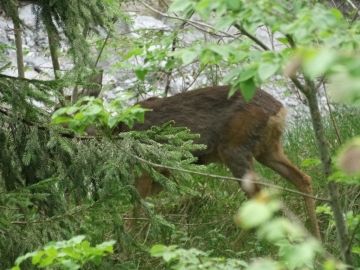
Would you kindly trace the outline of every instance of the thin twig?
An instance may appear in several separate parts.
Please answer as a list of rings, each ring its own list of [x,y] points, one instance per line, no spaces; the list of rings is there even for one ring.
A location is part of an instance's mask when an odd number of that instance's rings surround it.
[[[329,101],[326,88],[325,82],[323,82],[323,84],[326,100],[328,108],[330,115],[330,117],[332,121],[333,126],[335,130],[336,135],[340,144],[341,146],[342,144],[342,140],[340,136],[339,130],[338,128],[334,117],[332,111]]]
[[[236,27],[242,34],[246,36],[252,40],[257,44],[263,49],[267,51],[271,49],[266,46],[266,45],[253,35],[252,35],[248,32],[246,31],[244,27],[243,27],[239,24],[235,24],[234,27]]]
[[[182,18],[181,17],[171,16],[165,13],[159,11],[155,9],[141,0],[139,0],[143,5],[151,10],[156,13],[164,17],[177,20],[184,21],[188,24],[200,30],[208,33],[212,35],[214,35],[213,33],[201,28],[202,27],[208,28],[212,30],[216,30],[215,27],[205,23]],[[231,37],[235,39],[239,39],[239,37],[232,35],[223,31],[217,31],[223,35],[223,37]]]

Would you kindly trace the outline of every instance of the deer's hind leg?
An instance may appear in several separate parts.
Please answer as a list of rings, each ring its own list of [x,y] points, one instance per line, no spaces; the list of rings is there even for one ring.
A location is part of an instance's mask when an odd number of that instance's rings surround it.
[[[281,146],[281,138],[283,126],[280,126],[275,115],[274,118],[270,118],[269,122],[265,131],[266,135],[257,148],[256,154],[254,155],[257,161],[275,171],[295,186],[297,190],[308,195],[312,195],[311,177],[304,173],[291,163],[285,155]],[[320,232],[317,218],[315,210],[315,200],[308,197],[304,197],[313,235],[321,240]]]
[[[141,175],[141,176],[135,178],[135,184],[134,182],[135,187],[139,193],[141,199],[145,200],[146,198],[151,196],[156,195],[162,191],[163,187],[157,182],[152,180],[148,172],[144,171],[143,171]],[[136,211],[135,209],[131,211],[130,216],[131,220],[129,226],[131,231],[132,231],[136,228],[137,220],[137,216],[142,212],[142,208],[140,203],[137,203],[136,207]],[[168,178],[170,177],[170,171],[165,169],[156,169],[157,171],[163,175]]]

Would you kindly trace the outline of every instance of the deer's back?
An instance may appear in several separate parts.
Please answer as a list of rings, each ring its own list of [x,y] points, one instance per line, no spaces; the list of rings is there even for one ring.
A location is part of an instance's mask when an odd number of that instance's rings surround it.
[[[218,86],[216,87],[208,87],[179,94],[171,97],[161,98],[151,98],[138,103],[144,108],[152,109],[153,110],[145,113],[145,123],[138,122],[134,124],[133,130],[146,130],[155,125],[160,126],[171,120],[175,120],[175,126],[184,126],[189,128],[192,133],[200,134],[200,138],[196,139],[194,143],[199,143],[207,145],[207,150],[194,154],[198,156],[212,152],[219,143],[232,143],[240,133],[242,137],[248,137],[255,143],[261,139],[262,134],[261,132],[266,126],[269,120],[272,116],[276,116],[283,107],[281,103],[265,91],[257,89],[251,101],[247,103],[239,90],[230,98],[227,97],[231,86]]]

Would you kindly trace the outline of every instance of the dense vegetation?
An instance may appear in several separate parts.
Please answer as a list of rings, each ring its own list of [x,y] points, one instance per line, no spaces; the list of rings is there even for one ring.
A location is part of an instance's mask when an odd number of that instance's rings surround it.
[[[360,247],[359,178],[339,170],[337,160],[346,157],[337,154],[344,143],[360,133],[358,109],[349,106],[358,103],[359,68],[358,53],[360,25],[356,8],[330,10],[317,1],[263,1],[189,0],[173,1],[170,9],[172,17],[183,16],[181,22],[173,31],[143,30],[136,31],[141,38],[118,36],[114,30],[117,23],[131,24],[131,19],[123,10],[121,1],[99,0],[73,1],[69,0],[33,1],[37,27],[44,27],[49,37],[49,49],[56,79],[47,81],[25,79],[22,61],[21,30],[24,26],[18,15],[17,0],[0,0],[0,8],[14,21],[19,77],[0,74],[0,269],[11,269],[19,256],[32,252],[16,262],[23,269],[32,269],[34,263],[64,269],[108,269],[200,269],[302,269],[307,268],[346,269],[345,264],[360,267]],[[189,65],[195,68],[194,79],[204,73],[212,86],[223,82],[241,86],[244,96],[251,98],[256,86],[272,82],[274,76],[284,75],[275,85],[288,85],[290,81],[307,99],[311,113],[295,120],[289,125],[283,139],[285,152],[292,162],[312,177],[314,194],[326,201],[318,200],[318,217],[322,234],[322,245],[306,232],[307,218],[302,196],[285,190],[293,187],[272,171],[256,163],[256,171],[263,182],[276,184],[269,194],[248,202],[225,166],[212,164],[207,167],[196,165],[191,152],[204,146],[191,144],[195,135],[185,128],[173,128],[170,123],[142,132],[128,132],[113,136],[114,123],[124,122],[129,125],[136,119],[141,120],[144,112],[137,107],[126,109],[123,98],[107,103],[88,97],[88,103],[75,103],[71,109],[82,110],[71,130],[51,123],[52,109],[58,101],[68,106],[63,93],[97,89],[89,79],[103,71],[96,68],[99,60],[111,57],[116,53],[121,60],[114,64],[113,71],[130,67],[138,79],[130,89],[134,97],[157,90],[156,78],[167,78],[162,95],[168,94],[171,77],[189,73]],[[140,175],[143,169],[167,191],[143,202],[134,186],[134,175]],[[334,100],[348,104],[328,106],[330,111],[321,120],[316,113],[317,94],[326,81],[330,83],[330,93]],[[275,52],[255,37],[258,25],[266,25],[271,33],[282,33],[277,40],[285,46]],[[184,31],[192,31],[191,25],[218,36],[219,42],[196,40],[189,45],[181,38]],[[74,63],[72,70],[60,71],[58,58],[61,44],[64,40],[70,48],[66,54]],[[95,123],[105,130],[103,137],[78,135],[90,123]],[[128,228],[133,217],[128,213],[140,203],[143,210],[134,231]],[[11,48],[0,43],[0,72],[11,65],[5,62],[4,52]],[[251,219],[239,222],[238,217],[249,212],[262,218],[261,222]],[[160,167],[170,167],[173,175],[169,179],[155,169],[154,164]],[[195,13],[205,22],[214,18],[215,26],[197,23],[191,19]],[[360,142],[356,141],[347,148],[357,149]],[[225,32],[230,27],[238,31],[235,35]],[[254,229],[245,233],[239,225]],[[142,63],[134,64],[133,57],[142,59]]]

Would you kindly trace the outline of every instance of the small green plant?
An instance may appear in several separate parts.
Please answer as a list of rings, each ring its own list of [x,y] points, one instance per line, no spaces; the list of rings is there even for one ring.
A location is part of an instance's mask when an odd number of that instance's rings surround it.
[[[25,260],[32,257],[32,264],[41,267],[51,266],[54,267],[60,266],[64,269],[74,270],[79,268],[87,263],[91,261],[96,265],[100,265],[102,258],[109,253],[113,254],[113,246],[116,242],[114,240],[108,241],[98,245],[95,247],[91,247],[89,242],[84,240],[86,236],[80,235],[66,241],[50,242],[44,246],[43,250],[28,253],[23,256],[18,257],[12,270],[20,270],[20,264]]]

